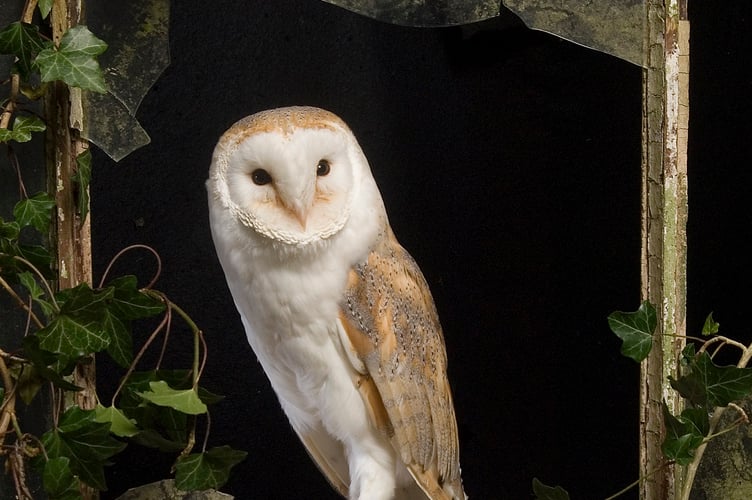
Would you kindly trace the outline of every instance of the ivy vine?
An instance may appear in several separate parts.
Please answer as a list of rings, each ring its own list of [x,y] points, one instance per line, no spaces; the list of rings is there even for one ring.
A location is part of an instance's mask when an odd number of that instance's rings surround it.
[[[659,470],[671,464],[685,466],[680,495],[681,500],[688,500],[696,472],[703,455],[705,447],[710,440],[735,428],[749,423],[749,417],[740,405],[740,401],[752,395],[752,367],[747,367],[752,355],[752,345],[746,346],[730,338],[718,334],[721,327],[710,313],[705,320],[700,337],[685,337],[689,342],[682,351],[677,378],[670,377],[669,382],[685,401],[685,408],[677,415],[673,415],[664,401],[663,412],[666,435],[662,445],[665,462]],[[613,312],[608,317],[608,323],[612,332],[622,340],[621,353],[639,363],[645,360],[653,347],[654,334],[657,327],[657,316],[655,307],[646,300],[633,312]],[[569,495],[563,488],[544,485],[537,479],[533,479],[533,490],[538,500],[569,500]],[[713,360],[724,346],[736,347],[741,353],[738,364],[734,366],[719,365]],[[739,415],[728,427],[719,430],[720,416],[729,409]],[[642,477],[606,500],[616,498],[647,479]]]
[[[9,86],[9,97],[1,103],[0,137],[18,173],[20,198],[9,218],[0,217],[0,289],[27,317],[24,331],[8,331],[5,323],[1,328],[10,345],[0,345],[0,459],[13,477],[17,498],[34,498],[27,477],[27,465],[38,471],[49,499],[80,499],[82,483],[99,490],[106,490],[104,469],[130,442],[178,455],[174,467],[176,486],[185,491],[219,488],[227,481],[231,468],[245,458],[246,453],[226,446],[208,448],[209,407],[223,398],[199,386],[207,352],[203,334],[186,312],[153,287],[159,272],[146,287],[139,287],[135,276],[129,275],[108,279],[109,269],[96,289],[88,284],[54,291],[53,257],[45,245],[55,211],[55,198],[44,192],[28,195],[24,186],[20,159],[15,154],[12,144],[31,141],[33,134],[46,131],[45,118],[34,112],[31,104],[45,94],[46,85],[55,81],[92,92],[108,91],[97,58],[108,46],[82,25],[70,28],[55,45],[45,31],[53,0],[27,2],[24,19],[31,19],[29,9],[36,9],[42,20],[39,25],[21,21],[11,23],[0,31],[0,54],[14,56],[14,64],[5,85]],[[89,411],[74,405],[64,408],[65,394],[81,390],[69,378],[76,365],[91,362],[96,354],[105,353],[125,371],[112,400]],[[192,333],[193,365],[185,369],[163,368],[161,359],[147,370],[139,366],[145,352],[161,337],[162,355],[170,337],[173,316],[180,318]],[[44,391],[49,391],[52,407],[52,427],[40,435],[29,433],[15,411],[19,405],[29,405]],[[87,150],[77,158],[76,181],[82,220],[86,217],[92,158]],[[134,355],[133,323],[156,317],[162,319]],[[202,419],[207,424],[200,450],[195,452],[197,423]],[[152,252],[162,268],[155,250],[137,244],[120,253],[140,248]]]

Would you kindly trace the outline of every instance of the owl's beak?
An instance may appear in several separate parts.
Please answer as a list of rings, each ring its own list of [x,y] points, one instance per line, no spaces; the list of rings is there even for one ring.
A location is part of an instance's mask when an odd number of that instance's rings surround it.
[[[279,199],[288,213],[299,223],[302,230],[306,231],[307,221],[312,203],[312,196],[309,185],[298,182],[291,182],[287,184],[281,182],[276,185]]]
[[[308,208],[300,199],[296,199],[291,203],[284,203],[285,207],[290,214],[297,220],[301,227],[301,229],[305,231],[307,223],[308,212]]]
[[[308,215],[306,207],[296,207],[291,211],[299,223],[302,229],[305,231],[307,222],[307,215]]]

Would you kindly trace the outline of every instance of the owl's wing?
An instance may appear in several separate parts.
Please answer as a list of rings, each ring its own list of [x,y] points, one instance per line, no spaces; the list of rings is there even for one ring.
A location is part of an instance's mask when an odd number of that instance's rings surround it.
[[[428,285],[414,260],[398,243],[391,230],[387,228],[377,247],[372,250],[365,261],[351,270],[340,317],[351,351],[363,364],[353,363],[363,374],[358,382],[358,387],[377,427],[389,437],[394,447],[421,488],[432,499],[465,499],[460,477],[457,428],[451,394],[446,372],[447,361],[442,331]]]
[[[314,462],[324,474],[327,479],[334,489],[344,497],[347,497],[348,491],[349,478],[347,464],[344,460],[344,452],[340,443],[331,437],[331,435],[322,429],[308,429],[304,432],[298,432],[298,435]]]

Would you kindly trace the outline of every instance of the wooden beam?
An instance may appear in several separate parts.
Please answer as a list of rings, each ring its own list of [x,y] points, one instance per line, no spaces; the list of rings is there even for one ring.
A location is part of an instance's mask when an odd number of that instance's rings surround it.
[[[642,296],[656,306],[659,318],[653,349],[641,368],[640,399],[640,474],[647,479],[641,484],[640,498],[644,500],[674,499],[678,488],[676,466],[662,467],[665,461],[661,448],[665,435],[662,407],[664,401],[672,413],[681,412],[681,398],[669,385],[668,376],[676,377],[678,358],[685,344],[686,320],[686,286],[687,164],[689,23],[687,19],[686,0],[647,0],[643,80],[642,235]]]

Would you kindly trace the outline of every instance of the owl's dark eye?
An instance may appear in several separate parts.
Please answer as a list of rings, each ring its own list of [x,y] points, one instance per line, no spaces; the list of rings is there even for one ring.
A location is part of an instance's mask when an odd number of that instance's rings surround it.
[[[272,182],[272,178],[270,174],[266,170],[262,169],[256,169],[251,173],[251,177],[253,181],[256,185],[264,185],[268,184]]]
[[[324,159],[321,159],[318,163],[316,172],[317,176],[325,176],[329,174],[330,172],[330,162]]]

